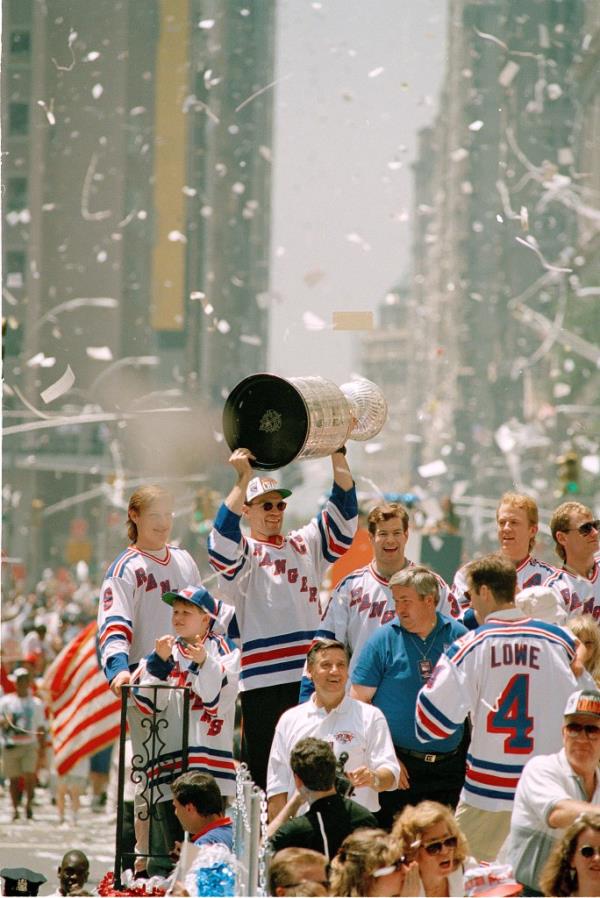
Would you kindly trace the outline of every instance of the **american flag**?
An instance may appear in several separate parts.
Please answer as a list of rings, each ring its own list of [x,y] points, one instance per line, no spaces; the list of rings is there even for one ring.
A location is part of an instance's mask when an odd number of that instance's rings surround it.
[[[82,758],[94,754],[119,738],[121,702],[112,693],[100,665],[96,645],[97,624],[93,621],[79,633],[60,653],[45,673],[44,686],[49,694],[49,705],[52,717],[51,736],[58,775],[64,775]]]

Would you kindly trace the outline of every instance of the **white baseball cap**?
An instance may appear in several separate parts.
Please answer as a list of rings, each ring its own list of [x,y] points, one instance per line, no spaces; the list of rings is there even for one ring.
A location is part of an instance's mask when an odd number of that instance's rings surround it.
[[[577,715],[578,716],[587,716],[596,719],[600,719],[600,692],[595,690],[577,690],[569,696],[565,707],[564,714],[565,717]]]
[[[293,494],[290,490],[281,488],[273,478],[256,476],[250,480],[246,492],[246,503],[249,504],[254,500],[262,495],[271,492],[276,492],[280,494],[283,499]]]

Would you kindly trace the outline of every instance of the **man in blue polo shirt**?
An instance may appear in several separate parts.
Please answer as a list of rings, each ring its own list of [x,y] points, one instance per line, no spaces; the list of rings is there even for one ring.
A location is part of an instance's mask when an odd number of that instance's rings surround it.
[[[418,692],[430,676],[440,656],[453,642],[467,631],[463,625],[437,612],[438,582],[434,573],[424,566],[406,567],[392,576],[389,583],[395,603],[396,617],[389,624],[382,627],[368,640],[361,652],[352,677],[352,696],[377,707],[384,713],[390,729],[401,770],[398,790],[380,794],[381,809],[377,816],[382,826],[389,827],[397,813],[408,804],[415,805],[427,798],[455,808],[463,784],[465,772],[465,755],[462,726],[447,739],[440,739],[424,744],[417,739],[415,732],[415,709]]]
[[[232,851],[233,844],[233,828],[231,818],[223,814],[223,800],[216,780],[209,774],[197,771],[191,771],[180,776],[172,783],[173,803],[176,815],[185,831],[190,833],[190,841],[197,845],[216,844],[223,844]]]

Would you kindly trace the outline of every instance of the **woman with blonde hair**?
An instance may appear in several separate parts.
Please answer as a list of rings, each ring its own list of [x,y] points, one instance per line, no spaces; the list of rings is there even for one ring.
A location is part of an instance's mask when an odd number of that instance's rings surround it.
[[[568,629],[580,640],[584,648],[584,653],[581,659],[586,669],[594,679],[597,685],[600,685],[600,629],[596,620],[589,614],[577,614],[569,619],[567,625]]]
[[[415,806],[407,805],[396,819],[391,834],[392,844],[396,846],[396,855],[404,855],[408,860],[417,862],[419,878],[417,890],[412,893],[416,896],[464,896],[464,883],[463,872],[466,866],[471,866],[475,863],[468,855],[467,841],[460,829],[450,808],[433,801],[424,801]]]
[[[587,813],[579,816],[564,833],[562,838],[553,849],[540,876],[540,887],[545,896],[600,896],[600,814]]]
[[[334,896],[390,896],[415,895],[416,871],[408,868],[404,862],[404,857],[400,856],[392,845],[389,834],[380,829],[359,829],[347,836],[331,864],[330,885],[329,895]]]
[[[195,589],[202,585],[196,563],[186,550],[170,544],[174,513],[174,499],[170,492],[158,484],[140,486],[130,497],[128,505],[127,528],[129,546],[117,556],[107,570],[100,592],[98,615],[98,636],[102,667],[113,692],[120,697],[122,687],[130,684],[133,671],[142,658],[154,651],[156,639],[172,631],[172,609],[162,599],[163,594],[191,586]],[[146,758],[149,750],[143,746],[149,731],[142,728],[140,712],[130,705],[128,716],[134,755]],[[169,846],[180,832],[170,801],[157,804],[160,827]],[[136,833],[138,854],[147,854],[147,821],[141,819],[144,804],[139,786],[136,798]],[[136,860],[136,871],[141,872],[146,866],[146,859],[141,857]]]

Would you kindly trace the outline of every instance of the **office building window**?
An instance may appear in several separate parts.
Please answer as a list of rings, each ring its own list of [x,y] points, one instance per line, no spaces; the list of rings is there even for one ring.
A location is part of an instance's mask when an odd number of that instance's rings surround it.
[[[8,177],[6,184],[6,212],[12,212],[14,211],[19,212],[27,207],[27,178],[23,177]]]
[[[28,134],[29,116],[29,107],[27,103],[11,102],[9,105],[9,135],[14,136],[21,136]]]
[[[6,287],[9,289],[18,289],[23,287],[25,282],[26,266],[26,252],[19,250],[11,250],[5,252],[5,264],[4,268],[6,281]]]
[[[10,31],[10,55],[16,57],[21,57],[28,56],[30,52],[30,33],[28,30],[17,29]]]

